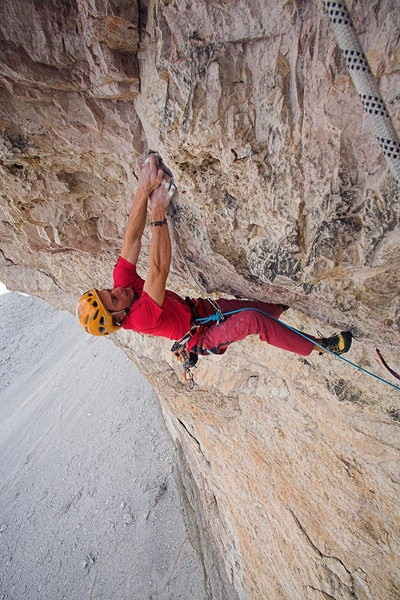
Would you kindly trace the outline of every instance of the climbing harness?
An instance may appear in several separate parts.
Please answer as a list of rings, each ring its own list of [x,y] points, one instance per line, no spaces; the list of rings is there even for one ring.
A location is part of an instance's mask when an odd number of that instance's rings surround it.
[[[357,92],[369,117],[373,129],[391,171],[400,188],[400,143],[399,138],[373,75],[371,71],[355,30],[345,3],[338,0],[322,0],[325,11],[328,16],[339,47],[342,53]]]
[[[182,363],[184,370],[184,377],[185,381],[190,381],[190,389],[193,389],[194,385],[194,377],[191,371],[191,369],[195,367],[198,360],[198,353],[187,351],[187,344],[194,335],[199,333],[200,329],[207,323],[212,321],[208,318],[204,319],[198,317],[197,309],[195,304],[189,297],[185,297],[185,301],[191,309],[193,320],[190,330],[178,341],[174,342],[171,351],[178,360]],[[224,320],[224,316],[217,302],[210,298],[206,298],[215,311],[213,317],[218,320],[218,324]]]

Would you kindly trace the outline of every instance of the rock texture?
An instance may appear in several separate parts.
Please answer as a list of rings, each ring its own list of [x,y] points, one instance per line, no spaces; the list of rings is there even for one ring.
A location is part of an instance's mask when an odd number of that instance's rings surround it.
[[[399,191],[388,169],[349,77],[320,2],[205,1],[45,0],[15,0],[0,7],[0,126],[1,130],[0,277],[9,287],[40,296],[58,307],[74,310],[77,295],[90,286],[109,285],[136,184],[138,157],[150,147],[159,149],[174,172],[180,191],[175,201],[174,262],[168,286],[182,294],[261,298],[291,305],[285,321],[302,330],[327,334],[337,328],[350,328],[357,339],[348,358],[383,377],[391,377],[376,360],[375,347],[399,370],[400,283]],[[229,349],[225,357],[201,359],[192,393],[183,383],[179,366],[172,363],[167,342],[121,332],[114,338],[136,362],[157,389],[171,431],[181,452],[182,476],[203,533],[202,544],[214,598],[285,599],[393,599],[399,597],[399,448],[400,392],[331,357],[295,357],[250,339]],[[400,15],[396,0],[376,0],[366,3],[353,0],[347,4],[396,128],[400,130],[398,34]],[[149,236],[146,231],[140,267],[144,275]]]

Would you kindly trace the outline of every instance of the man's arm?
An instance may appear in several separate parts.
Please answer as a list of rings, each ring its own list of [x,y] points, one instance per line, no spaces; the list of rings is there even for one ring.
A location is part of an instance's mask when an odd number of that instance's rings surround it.
[[[161,307],[164,301],[166,284],[171,262],[171,244],[169,231],[167,222],[162,225],[152,226],[152,235],[149,259],[149,269],[143,290],[155,301],[157,305]],[[158,222],[162,222],[165,218],[165,213],[171,200],[174,189],[169,190],[170,178],[165,175],[161,184],[150,196],[151,210],[151,218],[153,223]]]
[[[158,187],[162,179],[163,171],[157,167],[157,160],[155,155],[149,155],[145,162],[141,167],[141,171],[138,184],[138,187],[128,219],[124,240],[121,252],[121,256],[136,266],[141,248],[141,240],[145,226],[147,211],[147,200],[152,191]]]

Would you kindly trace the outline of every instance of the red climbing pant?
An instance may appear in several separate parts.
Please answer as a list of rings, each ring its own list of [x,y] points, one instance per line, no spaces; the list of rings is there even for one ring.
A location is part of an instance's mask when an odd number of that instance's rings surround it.
[[[222,354],[231,343],[242,340],[249,335],[259,335],[260,340],[264,341],[276,347],[304,356],[308,356],[314,348],[314,344],[266,315],[279,319],[283,308],[279,305],[266,303],[259,301],[233,300],[219,299],[218,304],[223,313],[245,308],[255,308],[268,314],[263,314],[254,310],[245,310],[228,317],[224,322],[208,324],[188,342],[188,349],[201,354]],[[195,302],[200,317],[206,317],[216,312],[207,300],[200,299]]]

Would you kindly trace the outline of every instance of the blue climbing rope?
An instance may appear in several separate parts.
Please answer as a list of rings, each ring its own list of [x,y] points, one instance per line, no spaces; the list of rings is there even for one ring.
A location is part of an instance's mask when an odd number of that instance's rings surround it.
[[[247,310],[258,312],[268,317],[272,320],[276,322],[299,335],[308,341],[309,341],[323,350],[338,358],[362,372],[400,391],[400,387],[369,371],[347,359],[340,355],[336,354],[319,344],[314,340],[286,323],[278,319],[259,309],[252,307],[247,307],[224,313],[219,311],[205,318],[198,318],[195,320],[195,324],[202,325],[213,322],[217,323],[217,325],[227,317]]]

